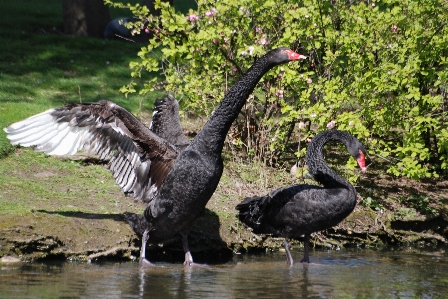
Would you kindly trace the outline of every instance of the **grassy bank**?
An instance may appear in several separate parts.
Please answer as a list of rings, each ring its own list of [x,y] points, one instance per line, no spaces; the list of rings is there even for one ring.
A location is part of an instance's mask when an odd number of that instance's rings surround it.
[[[25,149],[11,147],[2,129],[0,135],[0,256],[13,253],[25,258],[64,257],[79,257],[84,258],[101,255],[129,256],[138,252],[139,241],[121,216],[124,211],[139,212],[144,208],[122,194],[111,175],[103,166],[76,161],[59,159]],[[63,36],[60,1],[30,1],[20,0],[13,3],[2,3],[4,18],[0,19],[0,50],[3,54],[0,58],[0,128],[53,107],[57,107],[70,102],[86,102],[110,99],[139,116],[145,123],[149,123],[153,102],[161,93],[153,93],[146,96],[130,95],[127,99],[117,90],[131,81],[128,63],[134,59],[141,45],[128,42]],[[333,229],[314,235],[315,244],[334,248],[348,244],[374,244],[423,242],[427,244],[446,244],[448,213],[448,183],[442,180],[422,182],[396,178],[386,174],[381,161],[373,161],[367,174],[362,174],[356,187],[359,194],[359,203],[354,213],[345,221]],[[233,153],[225,152],[225,170],[217,190],[207,206],[206,216],[199,219],[193,230],[191,243],[193,252],[224,248],[239,252],[282,246],[282,240],[254,235],[237,221],[234,206],[247,196],[265,194],[276,188],[306,181],[290,177],[288,171],[292,164],[284,163],[282,167],[272,168],[254,163],[244,163]],[[167,254],[166,247],[181,252],[180,242],[169,242],[159,249],[160,254]],[[335,166],[342,163],[340,153],[332,149],[327,158]],[[192,125],[189,119],[183,119],[183,126],[188,125],[189,129],[199,130],[204,120],[196,120]],[[122,16],[124,12],[114,11],[112,17]],[[143,81],[152,75],[146,74]]]
[[[150,110],[154,100],[159,94],[154,93],[147,96],[131,95],[126,98],[118,91],[120,87],[131,82],[129,62],[136,59],[140,44],[129,42],[78,37],[63,36],[63,21],[60,1],[24,1],[2,2],[3,16],[0,20],[0,52],[4,54],[0,56],[0,127],[2,128],[11,123],[53,107],[60,106],[70,102],[88,102],[109,99],[114,101],[136,114]],[[3,129],[0,133],[0,154],[3,155],[11,150],[5,138]],[[112,17],[121,16],[129,12],[115,10],[111,12]],[[146,78],[139,79],[138,84],[151,76],[148,73]]]

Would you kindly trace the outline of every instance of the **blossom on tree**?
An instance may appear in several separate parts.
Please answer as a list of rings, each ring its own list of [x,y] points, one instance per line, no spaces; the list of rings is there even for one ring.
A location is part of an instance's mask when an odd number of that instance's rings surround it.
[[[254,48],[253,46],[249,46],[248,51],[249,49],[249,53],[252,57],[253,54]]]
[[[212,8],[204,14],[208,17],[212,17],[218,13],[218,11],[214,8]]]
[[[334,122],[333,120],[329,122],[326,126],[329,130],[330,129],[334,128],[336,123],[335,124],[335,120]]]
[[[187,20],[193,23],[199,20],[199,17],[192,13],[191,13],[186,17],[187,19]]]

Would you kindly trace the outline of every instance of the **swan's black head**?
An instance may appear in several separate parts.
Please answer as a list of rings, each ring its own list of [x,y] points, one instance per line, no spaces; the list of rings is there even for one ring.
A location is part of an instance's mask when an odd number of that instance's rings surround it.
[[[353,138],[349,143],[348,147],[347,148],[349,152],[356,160],[359,166],[364,173],[366,169],[365,163],[366,165],[365,159],[367,156],[366,150],[364,146],[354,137]]]
[[[306,59],[306,56],[297,53],[290,49],[286,47],[281,47],[270,51],[266,56],[267,56],[270,61],[277,65],[278,64],[286,63],[287,62],[297,60],[302,60]]]

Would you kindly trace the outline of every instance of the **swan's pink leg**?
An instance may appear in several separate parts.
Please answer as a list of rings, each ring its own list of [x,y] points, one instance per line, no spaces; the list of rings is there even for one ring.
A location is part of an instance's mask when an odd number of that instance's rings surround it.
[[[146,250],[146,245],[149,237],[148,235],[149,231],[147,230],[144,231],[142,238],[142,247],[141,247],[139,263],[142,266],[156,266],[150,262],[145,258]]]
[[[188,236],[186,235],[182,235],[182,243],[185,254],[185,258],[184,265],[187,266],[191,266],[193,263],[193,259],[191,254],[190,251],[188,243]]]
[[[293,265],[293,261],[292,256],[290,250],[290,244],[286,237],[285,239],[284,242],[284,244],[286,253],[287,261],[287,265],[288,263],[291,267]]]

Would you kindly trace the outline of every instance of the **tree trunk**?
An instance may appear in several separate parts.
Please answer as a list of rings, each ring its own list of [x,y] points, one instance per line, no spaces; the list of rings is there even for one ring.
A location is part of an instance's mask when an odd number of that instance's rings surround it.
[[[103,0],[62,0],[62,10],[64,22],[64,28],[65,34],[80,36],[99,37],[103,37],[104,29],[110,20],[110,16],[108,8],[104,3]]]

